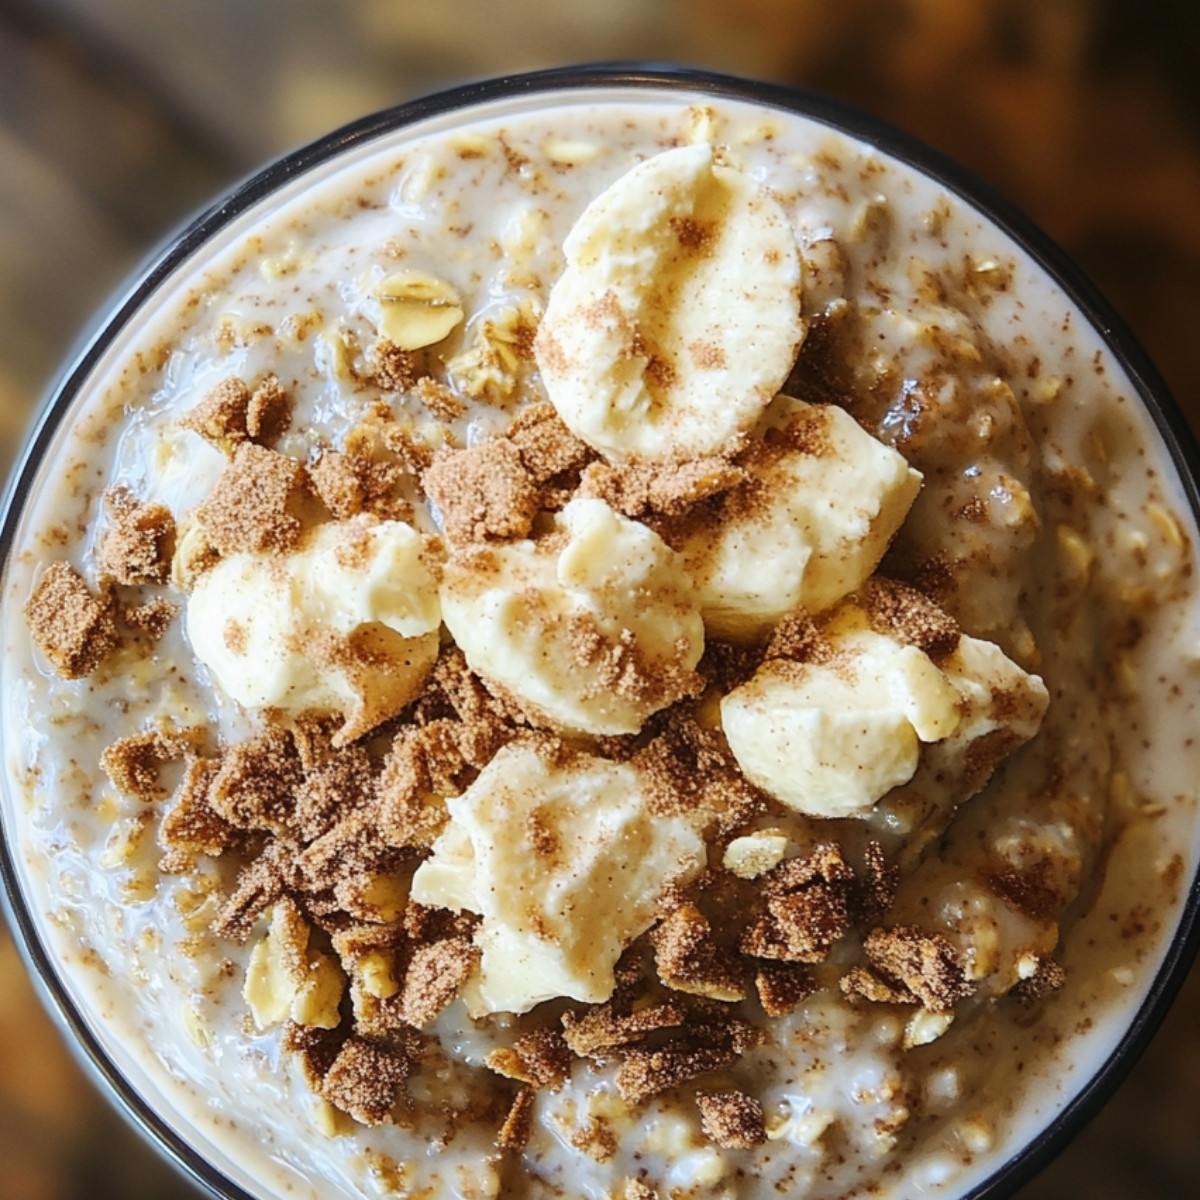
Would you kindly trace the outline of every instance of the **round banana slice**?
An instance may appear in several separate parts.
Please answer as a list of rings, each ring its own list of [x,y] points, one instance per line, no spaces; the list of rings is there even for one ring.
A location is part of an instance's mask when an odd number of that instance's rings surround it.
[[[693,587],[676,554],[650,528],[618,514],[600,499],[576,498],[558,514],[556,532],[535,542],[525,539],[448,562],[443,573],[441,601],[445,623],[473,670],[518,698],[525,708],[552,728],[602,735],[636,733],[650,714],[699,689],[699,679],[694,670],[704,648],[703,625],[695,603]]]
[[[848,413],[832,405],[812,405],[781,395],[769,412],[762,431],[764,440],[746,464],[754,477],[751,485],[729,494],[694,526],[680,550],[699,590],[701,609],[709,635],[734,640],[754,640],[799,606],[812,613],[823,611],[860,586],[875,569],[918,494],[922,478],[899,453],[866,433]]]
[[[700,143],[666,151],[632,168],[589,205],[563,244],[567,267],[553,288],[535,343],[536,358],[549,396],[566,425],[585,442],[614,459],[680,460],[719,451],[736,435],[751,428],[790,373],[805,332],[800,315],[801,262],[794,233],[780,205],[748,175],[714,164],[712,146]]]
[[[999,647],[961,634],[953,651],[934,660],[900,633],[878,632],[859,597],[850,597],[818,622],[821,651],[810,660],[768,659],[748,682],[730,693],[721,702],[722,725],[732,751],[747,777],[781,802],[813,818],[864,816],[890,789],[909,782],[918,768],[922,744],[940,743],[951,760],[974,761],[969,788],[979,788],[1004,754],[1036,734],[1047,704],[1045,684],[1006,657]]]
[[[240,553],[228,555],[199,577],[187,603],[186,630],[195,652],[229,698],[246,707],[270,706],[294,711],[310,708],[343,713],[346,723],[336,736],[339,743],[351,741],[400,710],[419,690],[437,654],[440,613],[436,580],[424,558],[422,537],[407,524],[359,517],[318,526],[298,551],[283,555]]]
[[[812,817],[846,817],[864,814],[889,790],[911,779],[918,766],[920,743],[948,736],[958,723],[958,692],[926,655],[912,646],[901,646],[887,636],[861,631],[837,641],[835,658],[828,663],[800,663],[784,660],[769,660],[750,681],[726,696],[721,706],[723,728],[734,754],[747,777],[783,803]]]
[[[477,912],[483,918],[476,940],[482,952],[479,970],[464,994],[471,1012],[524,1012],[543,1001],[562,996],[593,1003],[608,999],[614,987],[614,966],[626,946],[654,922],[662,896],[673,885],[695,878],[706,865],[705,844],[684,816],[652,815],[637,771],[631,765],[580,754],[549,757],[532,746],[515,743],[503,748],[462,795],[447,801],[451,821],[413,877],[411,897],[420,904]]]

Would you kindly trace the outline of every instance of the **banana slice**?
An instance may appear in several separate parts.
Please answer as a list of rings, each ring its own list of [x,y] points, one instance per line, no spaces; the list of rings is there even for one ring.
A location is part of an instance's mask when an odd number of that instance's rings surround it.
[[[358,517],[317,527],[299,550],[283,555],[240,553],[228,555],[198,578],[187,603],[186,630],[194,650],[226,694],[242,706],[338,711],[347,719],[337,738],[348,742],[399,710],[416,694],[437,654],[440,613],[436,578],[425,561],[422,536],[405,523]]]
[[[834,405],[812,405],[781,395],[769,410],[762,429],[763,440],[746,464],[753,474],[753,484],[728,495],[719,506],[692,528],[680,551],[699,590],[701,609],[709,636],[735,640],[754,640],[769,630],[781,617],[799,607],[813,613],[826,609],[860,586],[873,572],[917,496],[923,479],[900,454],[865,432],[849,414]]]
[[[658,902],[670,887],[695,878],[706,865],[705,844],[685,818],[650,814],[634,767],[585,755],[547,755],[526,744],[511,744],[502,749],[463,795],[447,801],[451,822],[413,878],[411,897],[418,903],[479,913],[484,918],[475,939],[481,950],[480,971],[464,993],[471,1012],[524,1012],[542,1001],[563,996],[591,1003],[606,1001],[614,988],[614,967],[623,949],[654,922]]]
[[[704,634],[691,583],[677,555],[650,529],[617,513],[600,499],[576,498],[556,518],[556,533],[536,541],[513,542],[449,562],[444,571],[440,602],[445,623],[473,670],[515,696],[529,711],[553,728],[601,735],[637,732],[650,714],[699,689],[694,669],[703,651]]]
[[[794,233],[780,205],[748,175],[714,164],[711,144],[698,144],[666,151],[632,168],[589,205],[563,244],[567,267],[554,286],[535,343],[536,358],[550,398],[565,423],[583,440],[614,459],[677,460],[717,452],[735,435],[750,430],[789,374],[805,332],[800,315],[801,262]]]
[[[921,649],[872,628],[869,614],[852,598],[837,608],[820,627],[821,650],[808,661],[769,659],[748,683],[728,694],[721,703],[722,722],[730,747],[747,777],[780,801],[810,817],[861,817],[890,789],[908,782],[917,770],[921,744],[957,740],[965,745],[1004,729],[1007,750],[1034,736],[1048,697],[1041,679],[1024,672],[994,645],[961,635],[955,649],[936,664]]]

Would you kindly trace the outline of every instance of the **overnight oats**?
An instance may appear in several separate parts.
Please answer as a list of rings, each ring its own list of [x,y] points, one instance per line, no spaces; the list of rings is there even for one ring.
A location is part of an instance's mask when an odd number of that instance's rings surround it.
[[[44,453],[13,537],[5,587],[4,740],[20,891],[82,1027],[205,1179],[238,1195],[667,1198],[961,1194],[993,1174],[1091,1080],[1132,1020],[1162,962],[1196,868],[1197,608],[1193,518],[1169,454],[1128,378],[1059,284],[959,195],[871,145],[797,114],[711,91],[617,87],[503,97],[354,140],[240,209],[147,290],[96,356]]]

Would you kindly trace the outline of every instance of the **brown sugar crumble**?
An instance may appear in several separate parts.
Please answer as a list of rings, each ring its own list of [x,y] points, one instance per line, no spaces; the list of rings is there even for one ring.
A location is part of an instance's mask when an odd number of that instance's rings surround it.
[[[353,1036],[345,1041],[321,1082],[319,1094],[363,1125],[379,1125],[387,1121],[397,1102],[399,1091],[411,1071],[411,1064],[407,1057],[390,1052],[375,1043]]]
[[[121,617],[128,626],[142,633],[153,642],[161,638],[171,623],[180,614],[180,606],[164,599],[159,599],[121,609]]]
[[[77,570],[67,562],[55,562],[46,568],[24,608],[24,615],[33,640],[58,674],[67,679],[81,678],[93,672],[119,644],[115,599],[109,587],[93,593]]]
[[[231,377],[220,382],[191,410],[179,421],[182,427],[196,433],[231,457],[235,447],[248,438],[247,418],[252,392],[241,378]]]
[[[493,539],[500,540],[524,537],[528,534],[541,503],[539,488],[523,464],[520,453],[514,444],[503,438],[494,438],[469,448],[438,451],[421,478],[423,488],[442,513],[446,533],[452,544],[463,545]]]
[[[851,928],[856,878],[836,843],[819,846],[809,857],[787,859],[762,877],[760,892],[766,909],[743,933],[740,944],[743,952],[754,957],[800,963],[819,963],[825,960],[834,946]]]
[[[369,355],[369,369],[372,380],[385,391],[398,392],[406,391],[413,386],[417,379],[418,373],[415,354],[386,339],[381,339],[374,344]]]
[[[195,748],[204,731],[152,729],[146,732],[120,738],[105,749],[100,758],[100,765],[115,787],[126,794],[148,801],[163,798],[168,794],[159,781],[159,769],[166,762],[181,757]]]
[[[918,590],[903,583],[876,576],[867,582],[861,593],[872,626],[879,632],[892,634],[927,654],[935,662],[941,662],[957,648],[961,634],[957,622],[943,609]]]
[[[536,1099],[534,1090],[529,1087],[523,1087],[517,1093],[496,1137],[495,1144],[501,1149],[509,1151],[518,1151],[524,1148],[532,1130],[533,1108]]]
[[[876,929],[865,939],[864,948],[869,963],[890,987],[907,989],[930,1012],[948,1012],[960,1000],[970,995],[975,988],[967,979],[958,955],[948,939],[937,933],[928,933],[915,926],[906,925],[888,929]]]
[[[305,475],[303,464],[289,457],[251,443],[238,446],[210,495],[194,512],[212,548],[221,555],[243,552],[287,551],[299,542],[302,526],[292,509],[304,487]]]
[[[703,1132],[714,1144],[727,1149],[751,1149],[766,1142],[767,1136],[764,1108],[759,1101],[740,1091],[697,1092],[696,1101],[701,1114]]]
[[[110,525],[98,542],[98,565],[101,573],[124,585],[163,584],[168,581],[175,529],[174,517],[163,504],[140,504],[127,487],[112,487],[105,492],[104,501]]]

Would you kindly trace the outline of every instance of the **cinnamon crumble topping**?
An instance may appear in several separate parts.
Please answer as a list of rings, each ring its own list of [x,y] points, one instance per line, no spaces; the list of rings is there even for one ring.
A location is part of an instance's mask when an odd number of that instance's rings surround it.
[[[175,524],[173,516],[163,504],[140,504],[127,487],[113,487],[105,492],[105,505],[110,525],[100,540],[98,548],[98,561],[101,574],[111,576],[119,584],[138,585],[146,583],[163,584],[168,581]]]
[[[523,1087],[517,1092],[510,1109],[496,1137],[496,1145],[503,1150],[518,1151],[524,1147],[532,1130],[533,1110],[535,1099],[535,1091],[530,1087]]]
[[[322,1080],[319,1091],[323,1097],[364,1125],[378,1125],[387,1121],[411,1069],[408,1057],[389,1052],[375,1043],[353,1036],[344,1042]]]
[[[252,392],[241,378],[231,377],[220,382],[189,412],[180,421],[181,426],[198,434],[231,457],[235,448],[248,437],[247,418]]]
[[[823,962],[833,947],[850,930],[855,877],[835,843],[819,846],[809,857],[788,859],[763,877],[760,892],[767,910],[745,930],[741,939],[741,951],[755,957],[801,963]]]
[[[656,953],[656,965],[659,977],[668,988],[729,1002],[745,999],[747,992],[743,968],[734,955],[715,943],[710,923],[694,905],[682,905],[668,915],[651,934]]]
[[[957,953],[946,937],[938,933],[928,933],[915,926],[898,926],[891,929],[876,929],[865,940],[864,949],[870,963],[890,987],[903,987],[919,1000],[924,1007],[933,1012],[947,1012],[960,1000],[970,995],[975,988],[967,979]]]
[[[703,1130],[706,1136],[717,1145],[727,1149],[751,1149],[767,1141],[764,1111],[761,1102],[742,1092],[732,1091],[702,1092],[697,1094],[696,1101],[701,1113]]]
[[[248,442],[237,447],[228,466],[207,498],[194,513],[213,548],[219,553],[283,551],[293,548],[299,541],[302,524],[291,508],[304,485],[304,467],[296,460]]]
[[[156,729],[120,738],[105,749],[101,756],[100,765],[116,788],[128,794],[147,801],[163,798],[168,794],[159,781],[159,769],[163,763],[183,755],[194,748],[200,731]]]
[[[80,678],[93,672],[118,645],[115,599],[110,589],[102,587],[98,594],[92,592],[78,571],[67,562],[54,562],[47,567],[24,608],[24,615],[34,642],[61,676],[68,679]]]
[[[179,605],[162,599],[124,608],[120,615],[127,625],[141,632],[153,642],[161,638],[172,621],[179,615],[180,609]]]
[[[441,511],[447,535],[453,544],[464,545],[484,540],[520,538],[526,536],[540,507],[540,494],[516,447],[504,438],[493,438],[476,446],[460,450],[443,450],[436,453],[430,466],[420,478],[425,492]]]
[[[493,1071],[528,1084],[535,1089],[544,1087],[554,1089],[561,1087],[569,1077],[572,1060],[571,1050],[562,1033],[552,1029],[536,1029],[517,1038],[511,1048],[502,1048],[490,1052],[486,1063]]]
[[[415,354],[382,337],[372,348],[369,357],[369,366],[372,379],[384,391],[403,392],[414,386],[418,376]]]

